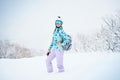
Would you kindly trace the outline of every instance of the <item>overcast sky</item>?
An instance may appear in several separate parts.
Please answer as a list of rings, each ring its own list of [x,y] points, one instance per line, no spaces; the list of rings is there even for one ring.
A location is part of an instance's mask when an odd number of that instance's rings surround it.
[[[57,18],[57,17],[59,14],[62,18],[64,24],[63,27],[66,33],[73,35],[74,35],[79,32],[80,34],[84,34],[89,35],[98,31],[99,31],[102,23],[102,18],[107,16],[115,14],[119,9],[120,11],[120,0],[0,0],[0,39],[7,39],[16,42],[20,43],[30,48],[39,49],[47,49],[50,43],[53,31],[55,27],[54,23]]]

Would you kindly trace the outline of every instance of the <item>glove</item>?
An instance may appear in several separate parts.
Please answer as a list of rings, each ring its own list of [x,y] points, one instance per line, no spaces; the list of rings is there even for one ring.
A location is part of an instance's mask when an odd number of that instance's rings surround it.
[[[49,56],[50,52],[50,51],[49,49],[46,55]]]
[[[51,53],[47,52],[47,56],[49,56],[49,54]]]

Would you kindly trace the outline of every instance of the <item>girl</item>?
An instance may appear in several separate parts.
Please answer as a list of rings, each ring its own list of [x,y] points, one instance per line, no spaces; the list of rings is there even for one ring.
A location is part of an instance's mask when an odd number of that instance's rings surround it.
[[[65,46],[69,40],[69,38],[65,32],[64,31],[62,27],[63,22],[60,20],[56,20],[55,23],[55,28],[53,34],[53,38],[50,46],[48,50],[47,55],[46,64],[48,73],[53,72],[53,69],[52,60],[56,57],[57,64],[58,72],[64,72],[63,59],[63,52],[64,54],[63,46]],[[63,42],[62,39],[65,38],[65,39]],[[58,17],[59,19],[61,18],[59,17]]]

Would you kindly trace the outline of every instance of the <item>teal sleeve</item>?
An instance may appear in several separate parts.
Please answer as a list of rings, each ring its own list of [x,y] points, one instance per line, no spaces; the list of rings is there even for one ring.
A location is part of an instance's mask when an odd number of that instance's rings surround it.
[[[70,41],[70,37],[68,37],[68,35],[63,31],[65,30],[60,30],[62,31],[59,31],[61,36],[62,36],[63,39],[64,37],[64,41],[62,42],[62,46],[64,46]]]
[[[49,49],[50,51],[53,46],[53,38],[52,41],[48,49],[48,51]]]
[[[49,50],[51,50],[52,46],[53,48],[53,43],[52,41],[48,49]]]

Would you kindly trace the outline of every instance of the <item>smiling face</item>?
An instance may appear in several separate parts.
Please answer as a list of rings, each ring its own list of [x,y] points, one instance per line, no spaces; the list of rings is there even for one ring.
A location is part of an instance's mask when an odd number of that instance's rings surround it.
[[[61,27],[63,23],[61,20],[56,20],[55,23],[56,28],[57,27]]]
[[[56,24],[56,27],[61,27],[63,25],[59,24]]]

